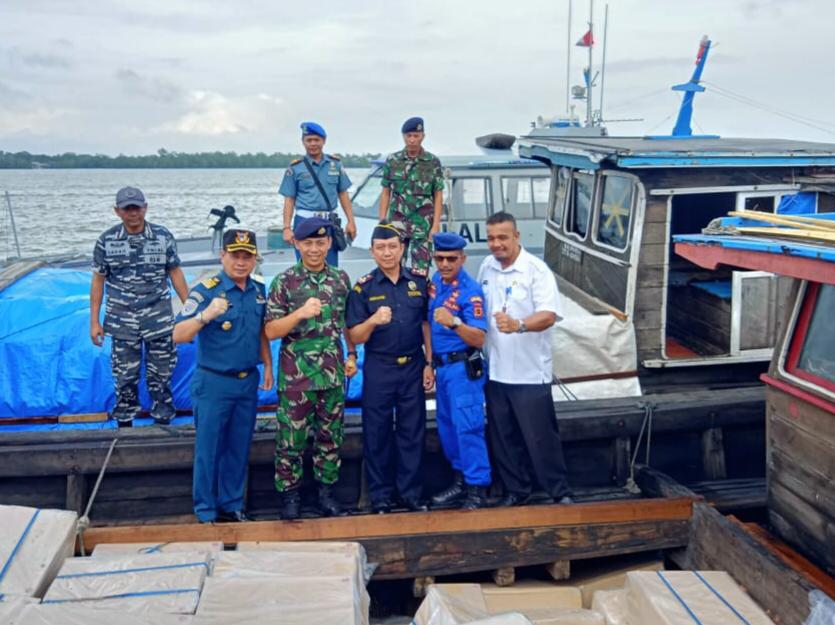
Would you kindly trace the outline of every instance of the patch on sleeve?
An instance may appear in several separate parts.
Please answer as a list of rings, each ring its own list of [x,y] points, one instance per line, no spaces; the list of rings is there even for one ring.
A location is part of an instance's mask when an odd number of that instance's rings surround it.
[[[199,305],[197,301],[190,296],[186,301],[182,308],[181,315],[184,317],[189,317],[195,314]]]
[[[473,298],[471,300],[473,308],[473,317],[479,319],[484,318],[484,314],[483,303],[481,302],[481,298],[477,298],[479,300],[478,302],[474,301],[476,298]]]
[[[430,282],[428,286],[427,293],[428,291],[428,297],[433,299],[436,297],[437,291],[436,286],[434,282]]]

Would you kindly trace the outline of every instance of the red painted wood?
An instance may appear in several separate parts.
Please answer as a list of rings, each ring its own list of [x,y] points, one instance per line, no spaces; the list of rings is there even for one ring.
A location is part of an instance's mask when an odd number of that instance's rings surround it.
[[[835,415],[835,403],[828,401],[809,392],[766,374],[761,374],[760,379],[766,384],[795,397]]]

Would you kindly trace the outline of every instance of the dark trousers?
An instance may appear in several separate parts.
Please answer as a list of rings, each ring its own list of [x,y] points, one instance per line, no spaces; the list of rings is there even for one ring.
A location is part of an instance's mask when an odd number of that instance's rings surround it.
[[[422,354],[403,365],[398,365],[391,359],[366,352],[363,368],[362,410],[363,426],[363,445],[369,494],[372,503],[380,503],[393,500],[396,490],[402,500],[417,501],[422,495],[422,465],[425,435],[426,410],[423,383],[424,360]]]
[[[177,352],[170,334],[150,339],[138,338],[131,340],[112,338],[111,353],[111,364],[115,387],[116,402],[110,416],[120,422],[131,422],[140,412],[138,387],[144,345],[146,383],[152,402],[150,412],[154,420],[166,422],[173,419],[176,415],[170,383],[177,360]]]
[[[558,499],[570,494],[567,478],[567,473],[551,391],[549,384],[506,384],[488,380],[485,389],[489,437],[493,455],[493,464],[508,491],[524,496],[531,494],[534,476],[541,487],[551,496]]]

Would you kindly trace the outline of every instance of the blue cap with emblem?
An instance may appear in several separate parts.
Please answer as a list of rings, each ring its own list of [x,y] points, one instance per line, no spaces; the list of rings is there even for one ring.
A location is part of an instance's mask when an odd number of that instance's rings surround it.
[[[453,232],[438,232],[433,237],[433,241],[436,251],[452,251],[461,250],[465,248],[467,244],[467,240],[463,237]]]
[[[424,122],[423,118],[419,117],[411,117],[404,122],[400,131],[404,134],[410,132],[424,132]]]
[[[293,231],[294,238],[298,241],[304,240],[310,238],[322,238],[327,236],[331,236],[331,230],[332,226],[330,221],[319,217],[312,217],[300,221]]]
[[[117,193],[116,198],[116,208],[123,209],[129,206],[136,206],[141,207],[145,206],[146,202],[143,192],[137,188],[128,186],[120,189]]]
[[[301,123],[300,127],[302,131],[302,137],[313,135],[319,136],[326,139],[327,135],[326,132],[322,126],[314,122],[307,121]]]

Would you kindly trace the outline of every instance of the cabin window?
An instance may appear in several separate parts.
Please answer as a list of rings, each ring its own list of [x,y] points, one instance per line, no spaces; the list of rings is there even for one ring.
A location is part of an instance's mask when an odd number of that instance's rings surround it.
[[[630,226],[635,194],[635,185],[631,179],[623,176],[611,175],[604,175],[601,179],[603,186],[599,216],[597,222],[596,240],[599,244],[613,248],[619,251],[624,251],[628,247]]]
[[[785,369],[790,373],[831,391],[835,391],[835,335],[832,331],[831,320],[831,313],[835,308],[835,285],[823,284],[810,284],[796,326]]]
[[[364,182],[354,195],[352,199],[353,212],[355,216],[379,219],[379,208],[381,191],[382,169],[378,167]]]
[[[573,175],[570,197],[570,202],[565,225],[566,231],[578,235],[581,239],[585,239],[589,228],[594,187],[594,176],[591,174],[578,172]]]
[[[549,217],[552,222],[558,226],[562,224],[566,200],[570,185],[571,173],[569,168],[561,167],[555,171],[553,190],[552,203],[549,213]]]
[[[546,214],[550,181],[549,177],[502,177],[501,180],[504,210],[511,213],[518,219],[544,218]]]
[[[454,221],[471,220],[484,221],[492,211],[492,198],[489,178],[457,178],[452,180],[452,212]]]

